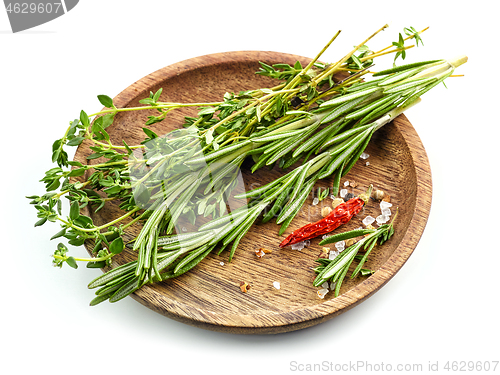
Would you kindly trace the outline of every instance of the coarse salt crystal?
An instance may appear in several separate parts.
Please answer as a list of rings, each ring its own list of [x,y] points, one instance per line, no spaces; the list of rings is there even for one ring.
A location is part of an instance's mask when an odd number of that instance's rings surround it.
[[[382,210],[392,207],[392,203],[390,203],[385,201],[381,201],[380,204],[380,209]]]
[[[336,243],[335,242],[335,246],[339,252],[343,251],[345,248],[345,241],[340,241]]]
[[[334,195],[330,195],[330,197],[332,200],[336,198],[335,197]]]
[[[280,282],[275,281],[274,283],[273,281],[273,287],[277,289],[278,291],[280,288]]]
[[[328,289],[329,285],[327,281],[326,281],[321,285],[323,289]]]
[[[185,232],[187,231],[187,228],[186,227],[182,227],[182,231]]]
[[[373,217],[369,215],[365,217],[362,222],[365,226],[367,226],[371,224],[375,221],[375,217],[374,219]]]
[[[328,293],[328,289],[323,289],[325,288],[318,290],[317,293],[318,297],[322,299],[324,299],[325,295]]]
[[[344,186],[347,186],[345,187],[349,186],[349,181],[345,181],[344,184]]]
[[[387,216],[391,216],[391,210],[389,208],[385,208],[387,209],[384,209],[381,211],[382,215]]]
[[[331,260],[335,259],[335,258],[339,253],[337,251],[333,250],[331,250],[329,254],[329,260]]]
[[[291,245],[291,249],[294,250],[299,250],[299,251],[303,249],[305,246],[305,244],[303,240],[302,242],[301,242],[294,244]]]
[[[379,215],[376,219],[378,225],[383,224],[387,222],[389,218],[388,217],[383,215]]]
[[[370,162],[366,162],[366,164],[364,165],[369,166],[370,164]]]
[[[330,285],[330,290],[334,290],[336,285],[336,282],[331,282]]]
[[[222,266],[224,266],[224,262],[222,262],[218,263]]]
[[[326,234],[322,236],[322,238],[323,240],[327,238],[329,236],[327,235]]]
[[[316,196],[313,200],[312,204],[315,205],[317,205],[319,202],[319,198],[317,197]]]
[[[347,195],[348,191],[347,189],[341,189],[340,192],[340,197],[343,198]]]
[[[367,159],[370,155],[364,152],[360,155],[360,158],[364,160],[365,159]]]

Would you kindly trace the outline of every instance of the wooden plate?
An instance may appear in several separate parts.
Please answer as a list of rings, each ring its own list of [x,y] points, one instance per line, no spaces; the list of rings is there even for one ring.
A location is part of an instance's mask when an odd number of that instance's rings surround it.
[[[318,297],[312,284],[315,274],[312,269],[321,250],[318,239],[313,240],[311,246],[302,250],[279,249],[278,245],[284,237],[277,236],[279,226],[272,222],[254,225],[241,242],[232,263],[227,263],[227,250],[220,255],[210,255],[192,271],[176,279],[145,287],[132,294],[133,298],[149,308],[170,318],[205,329],[246,334],[276,333],[297,330],[326,321],[353,307],[374,293],[390,280],[403,265],[416,247],[426,224],[431,204],[431,175],[426,153],[416,132],[405,116],[401,115],[376,133],[367,148],[368,159],[359,161],[341,182],[356,181],[357,187],[346,188],[356,195],[365,190],[370,183],[389,194],[394,207],[399,207],[394,236],[382,246],[374,249],[366,266],[376,272],[369,277],[358,277],[354,280],[345,279],[339,298],[333,298],[333,292],[328,293],[323,300]],[[219,101],[226,91],[236,91],[275,86],[276,81],[255,74],[261,61],[271,64],[280,63],[294,64],[298,59],[305,65],[309,60],[303,57],[273,52],[251,52],[220,53],[194,58],[161,69],[132,84],[113,100],[118,107],[139,106],[138,101],[162,87],[163,92],[160,100],[176,102],[202,102]],[[115,123],[107,129],[113,141],[118,145],[124,138],[129,145],[139,143],[144,137],[141,129],[151,112],[123,112],[116,116]],[[330,197],[313,207],[311,194],[303,208],[284,235],[309,222],[319,220],[322,205],[331,205]],[[193,115],[198,111],[193,108],[171,113],[169,119],[150,127],[159,135],[181,126],[184,115]],[[282,173],[279,169],[269,170],[261,169],[254,176],[248,171],[252,161],[243,164],[243,174],[246,186],[269,181]],[[361,220],[368,215],[375,217],[381,214],[378,203],[371,201],[363,211],[341,230],[348,230],[361,226]],[[120,215],[115,205],[95,213],[86,212],[98,226]],[[124,252],[114,260],[114,265],[135,259],[133,252]],[[259,260],[253,252],[261,246],[273,251]],[[85,162],[88,152],[80,146],[74,159]],[[247,282],[252,286],[248,293],[241,293],[239,286],[241,281]],[[322,180],[315,187],[331,187],[332,180]],[[273,287],[273,281],[281,282],[281,290]],[[133,228],[137,232],[141,229],[137,226]]]

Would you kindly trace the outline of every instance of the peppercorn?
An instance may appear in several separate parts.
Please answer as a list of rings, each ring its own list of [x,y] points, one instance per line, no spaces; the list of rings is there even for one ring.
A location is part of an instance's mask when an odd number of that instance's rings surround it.
[[[244,282],[240,282],[240,288],[243,293],[245,293],[250,289],[250,285],[248,283]]]
[[[345,202],[343,200],[342,198],[335,198],[332,202],[332,208],[336,208],[339,205]]]
[[[376,190],[372,193],[371,197],[376,200],[381,200],[383,199],[385,195],[384,191],[380,190]]]
[[[349,247],[355,243],[357,241],[353,238],[351,238],[346,240],[345,241],[345,247]]]
[[[344,197],[344,201],[346,202],[355,197],[354,194],[350,193],[347,193]]]
[[[297,107],[305,102],[300,98],[297,96],[295,96],[295,97],[291,99],[290,103],[293,107]]]
[[[321,213],[322,217],[325,217],[332,212],[332,208],[328,206],[326,206],[322,208]]]

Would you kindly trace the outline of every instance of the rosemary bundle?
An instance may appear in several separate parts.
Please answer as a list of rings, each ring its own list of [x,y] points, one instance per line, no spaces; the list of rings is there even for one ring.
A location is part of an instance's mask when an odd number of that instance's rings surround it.
[[[215,248],[220,254],[230,243],[229,260],[233,257],[239,242],[262,213],[264,222],[275,218],[282,234],[303,205],[310,191],[319,179],[335,176],[332,194],[337,194],[340,177],[348,172],[366,147],[373,133],[419,100],[420,96],[446,79],[467,59],[437,60],[399,66],[373,74],[374,79],[365,80],[375,57],[394,52],[404,59],[404,41],[410,39],[420,40],[419,33],[412,29],[405,29],[409,37],[400,40],[393,51],[389,48],[376,52],[370,51],[365,43],[382,30],[384,26],[334,64],[324,64],[317,61],[337,36],[338,32],[307,66],[279,64],[270,66],[262,62],[259,74],[286,81],[274,87],[224,95],[223,101],[214,103],[169,103],[160,101],[161,90],[141,101],[142,107],[130,108],[116,108],[111,98],[101,95],[97,98],[107,108],[89,116],[82,110],[79,119],[72,121],[63,137],[54,143],[52,158],[59,166],[46,172],[44,179],[47,191],[43,196],[30,196],[40,219],[35,225],[58,221],[63,228],[51,238],[65,237],[70,245],[78,246],[89,240],[95,241],[93,258],[75,258],[67,255],[67,247],[61,243],[54,254],[54,265],[60,267],[64,263],[76,268],[76,260],[89,261],[88,266],[100,268],[111,263],[112,257],[124,249],[124,235],[132,224],[141,221],[144,225],[131,246],[137,253],[137,260],[115,268],[90,283],[91,288],[99,287],[94,304],[107,300],[116,301],[128,295],[145,284],[179,276],[195,266]],[[158,111],[157,116],[149,116],[146,126],[166,120],[169,111],[187,106],[201,107],[197,117],[186,117],[185,129],[176,129],[162,138],[144,126],[145,139],[140,145],[113,145],[105,129],[112,124],[116,114],[122,111],[153,109]],[[290,172],[267,185],[236,196],[250,201],[235,210],[227,211],[228,196],[236,185],[240,166],[248,156],[254,159],[253,172],[264,166],[272,166],[276,163],[284,169],[300,164]],[[97,211],[113,200],[119,200],[123,216],[101,226],[94,225],[91,219],[79,211],[89,203]],[[81,145],[84,140],[92,141],[90,160],[104,158],[105,162],[89,165],[69,160],[64,147]],[[182,233],[176,227],[181,216],[188,217],[193,224],[201,216],[212,216],[212,220],[200,226],[196,232]],[[63,218],[61,199],[65,195],[71,202],[69,216]],[[342,71],[350,72],[344,80],[335,82],[334,75]],[[87,170],[93,171],[84,182],[69,180],[84,175]],[[107,197],[98,194],[101,189]]]

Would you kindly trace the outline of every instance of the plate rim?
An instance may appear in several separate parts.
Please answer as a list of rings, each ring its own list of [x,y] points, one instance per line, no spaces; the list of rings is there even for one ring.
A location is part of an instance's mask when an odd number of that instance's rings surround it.
[[[179,308],[174,312],[150,302],[151,298],[141,288],[133,293],[131,297],[148,308],[174,320],[204,329],[233,333],[246,334],[260,334],[289,332],[309,327],[328,320],[358,305],[383,287],[404,265],[415,249],[422,235],[428,220],[432,199],[432,179],[430,166],[426,151],[415,129],[403,113],[392,122],[405,137],[414,167],[416,178],[416,197],[415,208],[408,227],[413,231],[407,230],[397,247],[388,259],[375,273],[340,296],[321,303],[284,313],[269,312],[268,315],[296,315],[301,318],[293,322],[286,322],[281,319],[282,325],[277,325],[275,321],[272,325],[267,325],[268,318],[261,320],[262,326],[230,324],[220,325],[206,319],[202,319],[199,314],[189,314],[189,310],[200,310],[178,301],[169,301],[173,305],[182,306],[183,315],[179,313]],[[162,81],[208,66],[227,63],[228,60],[239,63],[261,61],[270,56],[304,61],[311,60],[305,57],[287,53],[268,51],[230,51],[210,54],[190,58],[161,68],[136,81],[116,95],[113,101],[117,107],[124,107],[134,100],[149,92],[149,88]],[[149,293],[161,294],[146,286]],[[411,126],[401,127],[404,120]],[[222,314],[204,311],[205,314]],[[242,318],[249,315],[237,315]],[[306,315],[311,317],[304,319]]]

